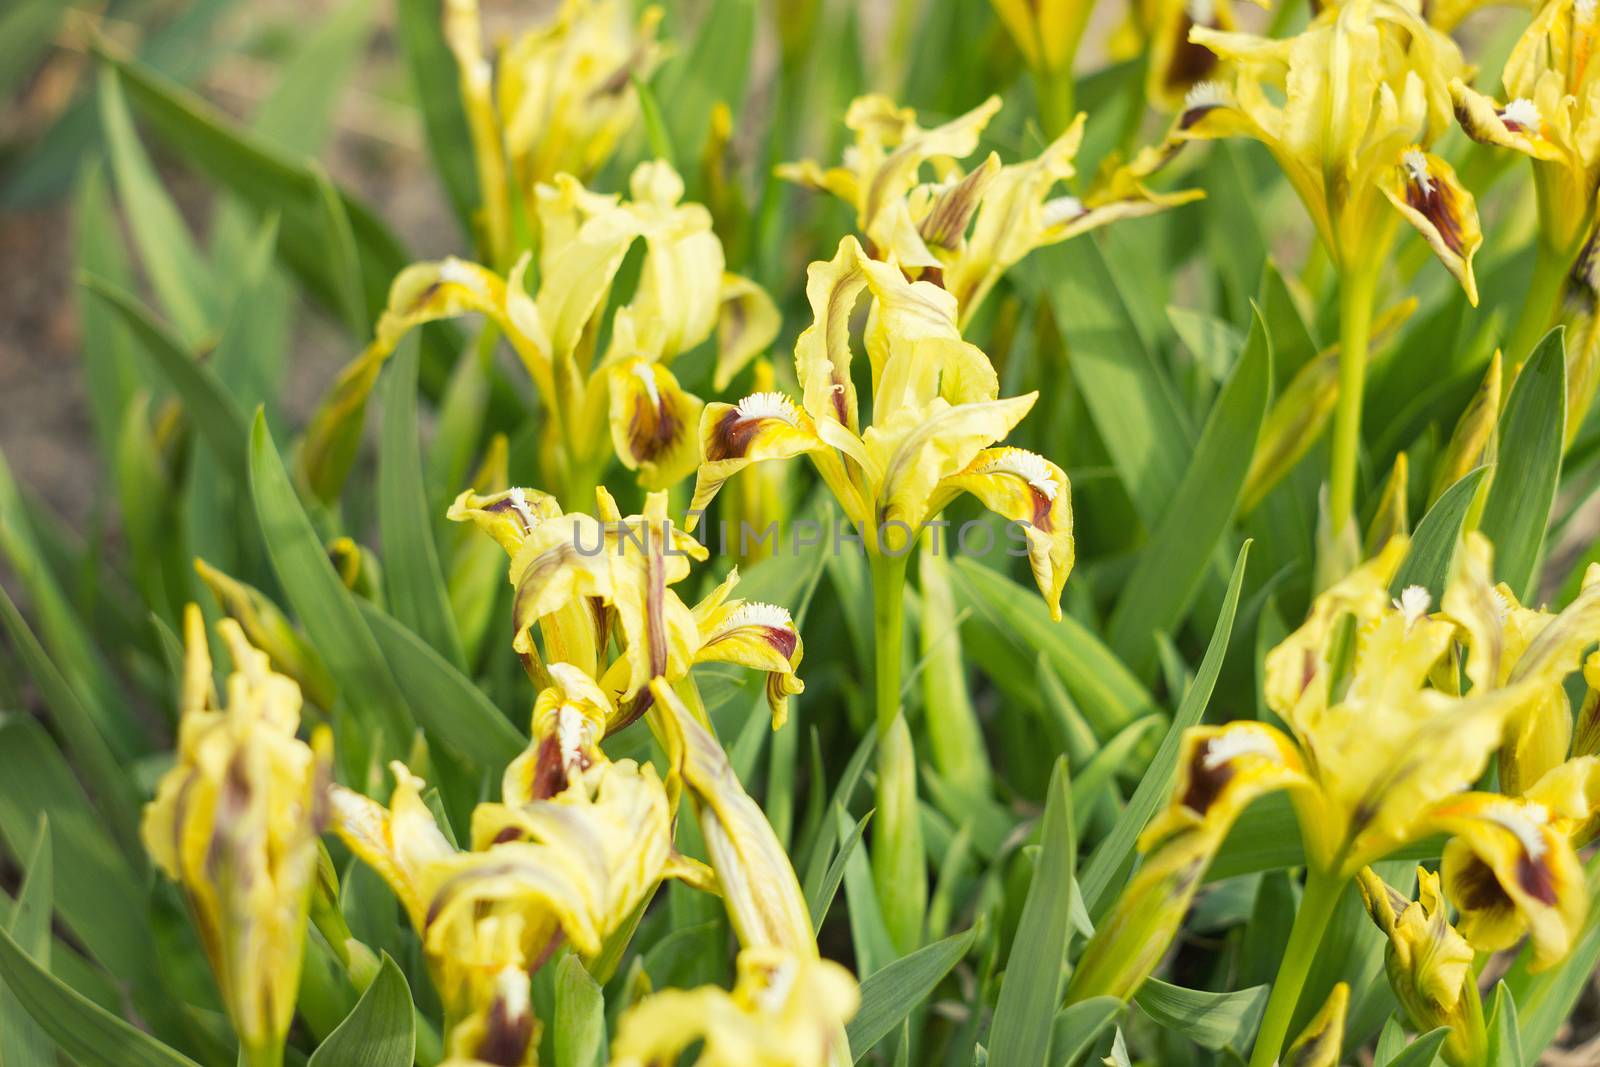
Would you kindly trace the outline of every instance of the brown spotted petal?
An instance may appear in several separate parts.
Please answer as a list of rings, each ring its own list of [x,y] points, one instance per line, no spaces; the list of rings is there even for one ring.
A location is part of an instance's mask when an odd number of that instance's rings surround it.
[[[1534,957],[1530,970],[1540,971],[1560,961],[1570,950],[1587,917],[1588,905],[1582,866],[1567,837],[1545,804],[1496,794],[1467,793],[1435,808],[1427,820],[1433,830],[1454,834],[1443,852],[1442,871],[1449,895],[1460,911],[1458,928],[1479,951],[1495,951],[1512,946],[1525,932],[1531,936]]]
[[[607,372],[609,379],[611,436],[616,451],[626,468],[639,471],[640,485],[649,490],[662,489],[677,483],[694,469],[699,459],[695,431],[703,406],[700,400],[682,389],[671,371],[664,365],[643,359],[633,359],[611,366]]]
[[[790,612],[779,605],[727,597],[739,578],[736,570],[694,610],[702,641],[695,655],[696,662],[725,662],[767,672],[766,691],[771,712],[773,729],[779,729],[786,721],[788,697],[803,692],[805,686],[795,673],[803,656],[803,644]]]
[[[1239,721],[1216,727],[1196,727],[1185,731],[1180,751],[1175,788],[1167,808],[1153,818],[1141,836],[1141,848],[1147,849],[1168,837],[1188,829],[1201,828],[1221,838],[1241,813],[1257,797],[1288,788],[1307,794],[1312,784],[1295,743],[1275,727],[1251,721]]]
[[[706,405],[700,419],[701,462],[686,524],[692,531],[702,513],[726,480],[751,464],[769,460],[782,460],[826,448],[809,414],[780,392],[771,391],[751,394],[734,405],[716,402]]]
[[[940,491],[972,493],[990,510],[1010,520],[1026,540],[1030,566],[1039,590],[1049,607],[1053,619],[1060,620],[1060,596],[1075,559],[1071,487],[1065,471],[1041,456],[1020,448],[1000,447],[983,450],[965,470],[944,480]]]
[[[1437,156],[1414,147],[1406,150],[1380,182],[1383,192],[1407,221],[1421,233],[1439,259],[1461,284],[1471,304],[1476,305],[1479,298],[1471,260],[1483,240],[1474,197],[1459,181],[1451,165]]]

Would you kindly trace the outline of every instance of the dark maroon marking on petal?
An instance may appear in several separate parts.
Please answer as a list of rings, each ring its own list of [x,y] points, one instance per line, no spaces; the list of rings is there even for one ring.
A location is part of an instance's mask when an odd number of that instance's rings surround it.
[[[1506,129],[1512,132],[1521,133],[1525,134],[1531,132],[1523,124],[1513,119],[1507,118],[1504,112],[1499,112],[1498,115]]]
[[[682,425],[664,397],[658,406],[649,405],[643,396],[636,404],[629,428],[629,439],[636,456],[643,461],[653,461],[671,449]]]
[[[1184,111],[1181,116],[1178,125],[1179,130],[1188,130],[1211,112],[1225,106],[1219,103],[1207,103],[1195,106]]]
[[[1183,806],[1203,817],[1235,775],[1231,761],[1225,761],[1214,767],[1207,766],[1206,759],[1216,738],[1208,738],[1197,747],[1190,761],[1188,786],[1181,801]]]
[[[516,826],[506,826],[495,835],[491,842],[491,846],[528,839],[524,830]]]
[[[736,408],[725,413],[715,425],[706,443],[706,460],[711,462],[744,457],[748,454],[752,442],[760,428],[761,419],[745,419]]]
[[[945,288],[945,277],[943,267],[931,266],[923,269],[918,280],[927,281],[937,286],[942,289]]]
[[[1455,897],[1457,906],[1464,910],[1488,912],[1512,910],[1516,906],[1500,883],[1493,869],[1474,854],[1466,862],[1457,875]]]
[[[567,770],[563,762],[558,738],[552,733],[541,740],[537,752],[535,770],[530,790],[533,800],[547,799],[565,790],[568,784]]]
[[[1046,534],[1053,532],[1052,506],[1053,502],[1052,498],[1028,482],[1028,487],[1032,500],[1032,525]]]
[[[525,1009],[513,1016],[504,998],[497,997],[492,1005],[486,1022],[485,1033],[475,1053],[477,1060],[495,1067],[517,1067],[525,1062],[534,1029],[534,1022],[531,1012]]]
[[[1421,214],[1436,228],[1442,241],[1450,250],[1459,255],[1463,254],[1464,246],[1460,220],[1454,192],[1440,180],[1430,175],[1427,184],[1429,188],[1425,190],[1422,184],[1407,175],[1406,198],[1408,205]]]
[[[517,507],[513,500],[509,496],[502,499],[483,506],[481,510],[496,514],[509,512],[516,520],[525,532],[531,532],[532,528],[528,522],[523,510]]]
[[[764,639],[776,650],[787,659],[792,656],[797,643],[798,636],[794,631],[783,627],[765,626],[760,628]]]
[[[1317,661],[1315,653],[1309,648],[1304,650],[1300,690],[1302,694],[1314,682],[1317,672]]]
[[[1525,849],[1519,852],[1516,871],[1519,885],[1530,896],[1548,906],[1555,906],[1559,899],[1553,873],[1549,867],[1530,856]]]
[[[841,425],[849,427],[849,414],[846,397],[846,388],[842,381],[836,380],[831,390],[832,400],[837,418]]]
[[[425,307],[438,292],[444,283],[443,281],[436,281],[425,288],[413,301],[409,309],[411,313],[416,313]]]
[[[1185,89],[1203,80],[1215,70],[1218,64],[1218,57],[1210,50],[1189,40],[1189,32],[1196,25],[1185,11],[1179,20],[1170,63],[1162,74],[1166,89],[1174,92]]]

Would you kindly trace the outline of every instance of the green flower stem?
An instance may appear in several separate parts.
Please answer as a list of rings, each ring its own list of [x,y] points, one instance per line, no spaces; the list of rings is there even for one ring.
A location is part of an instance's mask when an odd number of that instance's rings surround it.
[[[908,953],[920,944],[927,899],[926,864],[917,804],[916,755],[900,701],[904,622],[904,584],[910,546],[898,557],[877,551],[870,556],[874,603],[874,622],[877,755],[877,802],[872,852],[874,878],[881,911],[897,952]]]
[[[1552,249],[1544,240],[1537,243],[1535,264],[1518,319],[1506,347],[1505,355],[1507,359],[1506,378],[1508,396],[1509,386],[1537,343],[1555,322],[1567,273],[1571,266],[1573,256],[1563,251]]]
[[[1248,1067],[1274,1067],[1282,1051],[1303,987],[1327,926],[1348,880],[1331,873],[1314,870],[1309,871],[1304,891],[1263,1018]]]
[[[1333,433],[1329,504],[1330,533],[1336,542],[1353,519],[1355,485],[1360,444],[1361,416],[1377,271],[1373,265],[1343,273],[1340,280],[1340,323],[1339,390]]]
[[[284,1045],[281,1039],[275,1042],[270,1042],[256,1046],[241,1044],[238,1062],[238,1067],[282,1067],[284,1056]]]
[[[1050,70],[1040,69],[1033,72],[1041,127],[1047,143],[1055,140],[1071,123],[1075,114],[1075,84],[1069,65],[1063,70]]]

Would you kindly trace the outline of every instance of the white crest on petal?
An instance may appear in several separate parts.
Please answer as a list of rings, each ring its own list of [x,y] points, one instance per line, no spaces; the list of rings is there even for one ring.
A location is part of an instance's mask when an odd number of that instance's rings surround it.
[[[737,407],[741,419],[754,420],[776,418],[792,425],[796,425],[796,412],[792,401],[782,393],[774,391],[766,391],[752,394],[740,400]]]
[[[639,362],[632,365],[631,372],[644,386],[650,398],[652,406],[659,408],[661,401],[658,385],[651,365],[644,362]]]
[[[471,264],[451,255],[442,261],[438,269],[438,276],[440,283],[456,284],[468,289],[481,296],[487,296],[487,290],[477,270]]]
[[[984,467],[984,473],[1005,473],[1021,478],[1049,500],[1054,501],[1060,489],[1050,464],[1041,455],[1019,448],[1011,448],[1004,451]]]
[[[1212,27],[1215,20],[1215,0],[1187,0],[1185,6],[1186,12],[1193,23],[1198,26]]]
[[[1203,80],[1193,85],[1187,92],[1184,100],[1183,111],[1188,112],[1196,109],[1231,105],[1232,97],[1231,91],[1225,83],[1215,80]]]
[[[531,1008],[529,975],[522,967],[515,965],[508,965],[497,972],[494,980],[495,998],[502,1010],[504,1017],[510,1020],[518,1020],[526,1016]]]
[[[590,740],[590,725],[587,719],[575,708],[569,704],[562,704],[557,713],[556,730],[562,765],[569,768],[577,762],[581,754],[581,749]]]
[[[1533,100],[1525,97],[1519,97],[1509,102],[1500,113],[1501,119],[1508,124],[1514,124],[1530,132],[1537,132],[1542,122],[1542,117],[1537,105]]]
[[[1549,821],[1549,812],[1543,805],[1535,803],[1515,803],[1506,801],[1491,805],[1485,812],[1484,817],[1512,833],[1516,837],[1530,859],[1537,860],[1545,853],[1547,846],[1541,830]]]
[[[1418,186],[1424,195],[1430,195],[1433,191],[1433,181],[1425,154],[1419,148],[1410,148],[1402,155],[1401,164],[1407,173],[1408,180]]]
[[[761,1010],[769,1014],[777,1014],[781,1011],[788,999],[793,988],[798,968],[795,960],[785,959],[775,966],[769,974],[765,985],[759,990],[757,997]]]
[[[727,629],[734,629],[747,626],[787,629],[793,626],[791,613],[785,607],[755,600],[741,603],[728,618]]]
[[[514,487],[508,491],[508,498],[513,508],[526,526],[530,530],[539,523],[529,506],[524,488]]]
[[[1510,604],[1504,593],[1497,589],[1491,591],[1492,596],[1499,620],[1503,622],[1507,618],[1510,613]]]
[[[1208,741],[1203,763],[1205,770],[1213,770],[1241,756],[1256,755],[1279,759],[1279,751],[1273,739],[1268,734],[1256,729],[1236,728],[1214,736]]]
[[[1410,585],[1403,590],[1400,596],[1392,601],[1394,607],[1404,614],[1408,630],[1429,613],[1432,603],[1432,596],[1425,587],[1418,585]]]
[[[1061,196],[1044,202],[1042,209],[1042,220],[1045,227],[1049,228],[1064,224],[1082,216],[1085,212],[1084,204],[1079,198],[1071,196]]]

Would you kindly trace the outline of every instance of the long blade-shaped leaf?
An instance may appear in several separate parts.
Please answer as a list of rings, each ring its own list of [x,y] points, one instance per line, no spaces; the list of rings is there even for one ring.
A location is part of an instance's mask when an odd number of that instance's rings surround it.
[[[1566,421],[1566,372],[1563,330],[1558,327],[1545,336],[1519,372],[1499,424],[1498,464],[1479,527],[1495,546],[1495,563],[1498,574],[1521,599],[1531,592],[1560,473]]]
[[[1257,311],[1241,355],[1213,407],[1185,474],[1125,586],[1107,626],[1108,643],[1135,672],[1144,675],[1156,664],[1155,633],[1170,630],[1179,620],[1211,557],[1217,541],[1227,529],[1252,458],[1272,386],[1272,351],[1261,316]]]
[[[917,950],[889,964],[862,982],[860,1008],[847,1026],[852,1061],[859,1061],[881,1040],[896,1028],[926,998],[933,988],[970,950],[979,928],[975,926]]]
[[[1045,1062],[1050,1045],[1070,927],[1071,888],[1075,864],[1076,840],[1073,826],[1070,782],[1065,757],[1060,757],[1053,771],[1041,833],[1041,849],[1015,934],[990,1033],[989,1060],[995,1067],[1032,1067]]]
[[[1198,722],[1208,703],[1228,647],[1250,545],[1248,540],[1239,551],[1223,606],[1206,653],[1194,681],[1185,696],[1162,743],[1136,791],[1108,834],[1091,856],[1080,884],[1084,901],[1091,915],[1099,915],[1115,874],[1126,861],[1141,830],[1170,788],[1183,732]]]
[[[310,1057],[307,1067],[411,1067],[415,1054],[415,1019],[409,987],[395,962],[385,953],[380,971],[346,1018],[328,1036]]]

